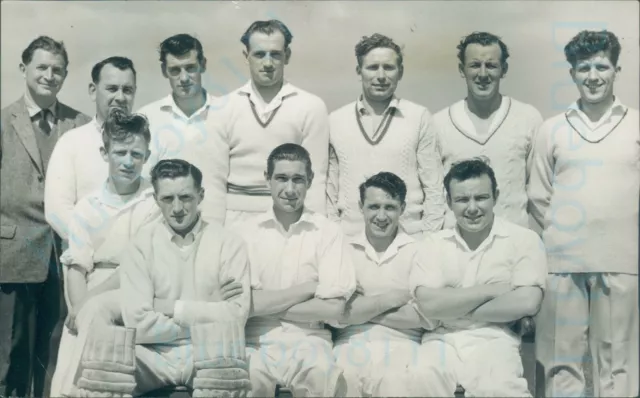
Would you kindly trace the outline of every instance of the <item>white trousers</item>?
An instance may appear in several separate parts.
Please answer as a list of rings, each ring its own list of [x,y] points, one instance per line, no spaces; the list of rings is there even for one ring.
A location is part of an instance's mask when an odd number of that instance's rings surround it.
[[[516,336],[492,337],[479,335],[476,331],[461,331],[444,334],[425,334],[418,356],[430,359],[427,371],[419,367],[410,368],[407,376],[413,383],[421,385],[420,390],[426,397],[453,397],[458,383],[464,387],[466,397],[531,397],[526,381],[523,377],[523,368],[519,350],[520,342]]]
[[[111,324],[121,320],[120,295],[118,290],[111,290],[98,295],[87,301],[75,319],[77,334],[72,333],[65,325],[63,329],[56,367],[52,381],[50,393],[52,397],[71,396],[75,385],[81,374],[81,359],[91,325],[95,322]]]
[[[420,343],[410,340],[383,340],[369,341],[354,339],[346,341],[337,341],[333,350],[337,365],[343,369],[347,387],[346,397],[353,397],[390,396],[397,397],[420,397],[425,395],[427,391],[421,391],[422,384],[416,384],[411,377],[407,377],[407,368],[421,369],[427,374],[430,370],[429,359],[420,354]]]
[[[302,336],[293,335],[284,337],[280,340],[258,346],[248,345],[246,352],[249,360],[250,376],[252,386],[251,397],[274,397],[276,383],[291,388],[294,397],[325,397],[332,396],[337,397],[344,396],[345,391],[344,378],[341,369],[336,366],[332,353],[332,344],[325,339],[317,336]]]
[[[593,394],[597,397],[637,397],[639,393],[639,328],[638,275],[611,273],[575,273],[571,274],[549,274],[545,296],[536,323],[536,357],[544,368],[546,397],[569,397],[584,396],[586,387],[583,364],[589,345],[591,350],[594,389]]]

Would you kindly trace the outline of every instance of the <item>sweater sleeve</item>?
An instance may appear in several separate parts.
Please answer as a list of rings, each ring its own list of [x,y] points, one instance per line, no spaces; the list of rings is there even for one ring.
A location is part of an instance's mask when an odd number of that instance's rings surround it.
[[[308,208],[319,214],[326,215],[326,194],[329,148],[329,118],[327,108],[323,101],[315,97],[308,107],[308,112],[305,118],[303,128],[303,139],[301,144],[309,153],[311,158],[314,175],[314,179],[307,195],[306,202]]]
[[[552,126],[548,123],[544,123],[540,128],[536,135],[535,141],[533,145],[531,159],[530,163],[531,167],[529,182],[527,189],[529,200],[529,209],[530,213],[539,225],[543,228],[545,215],[549,207],[551,198],[553,192],[554,166],[555,168],[554,149],[550,138]]]
[[[122,309],[124,326],[136,329],[136,344],[156,344],[169,343],[184,338],[188,336],[188,329],[180,326],[173,319],[162,313],[155,311],[153,307],[155,294],[152,276],[148,267],[149,263],[152,259],[152,246],[150,242],[143,242],[148,244],[141,244],[142,239],[138,239],[129,246],[120,266],[120,288],[122,296]],[[144,231],[139,234],[146,234],[152,231]],[[144,235],[145,241],[152,238]]]
[[[419,140],[417,152],[418,172],[424,195],[423,210],[423,217],[424,231],[431,232],[436,232],[442,229],[446,209],[443,184],[444,176],[443,166],[439,154],[437,135],[430,122],[431,117],[429,113],[426,109],[421,118]]]
[[[76,173],[69,147],[70,142],[66,139],[70,136],[63,135],[55,146],[49,161],[46,174],[44,199],[45,205],[45,219],[59,235],[64,240],[68,240],[69,234],[69,226],[71,221],[73,210],[77,200],[76,195]]]
[[[532,107],[532,115],[528,125],[529,129],[529,142],[527,147],[526,172],[526,183],[528,184],[530,178],[533,156],[533,147],[535,143],[537,132],[538,132],[543,121],[542,115],[536,109]]]
[[[209,169],[213,171],[212,175],[203,178],[207,183],[207,188],[201,208],[203,216],[206,221],[212,221],[223,225],[225,221],[227,208],[227,186],[230,169],[230,146],[227,125],[222,111],[217,111],[221,114],[207,122],[206,128],[208,137],[212,140],[209,146],[211,149],[210,161],[215,164]]]
[[[327,199],[326,206],[327,204],[327,217],[333,221],[339,221],[339,211],[338,207],[339,191],[339,161],[334,147],[330,145],[329,148],[329,159],[327,179],[327,187],[326,191]]]

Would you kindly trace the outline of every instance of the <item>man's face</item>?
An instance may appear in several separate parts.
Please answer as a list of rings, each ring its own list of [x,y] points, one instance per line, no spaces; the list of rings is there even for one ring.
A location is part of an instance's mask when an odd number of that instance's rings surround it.
[[[382,189],[375,187],[368,187],[365,192],[364,198],[364,202],[360,203],[360,207],[364,217],[367,236],[380,238],[391,237],[395,235],[399,226],[399,220],[405,208],[405,204]]]
[[[581,100],[593,104],[599,103],[611,99],[613,96],[614,83],[618,72],[620,71],[620,67],[614,66],[609,57],[609,53],[600,52],[590,57],[578,61],[575,67],[570,70],[572,78],[580,93]]]
[[[469,232],[480,232],[491,227],[494,216],[494,208],[497,198],[498,192],[496,192],[496,198],[492,195],[491,181],[488,175],[484,174],[479,177],[472,178],[462,181],[451,179],[449,188],[451,196],[447,198],[449,207],[453,211],[460,229]]]
[[[306,166],[304,162],[300,161],[279,160],[275,162],[272,177],[265,176],[267,179],[267,184],[270,189],[275,208],[286,213],[290,213],[298,211],[303,208],[306,195],[312,181],[312,176],[307,176]]]
[[[131,69],[122,70],[110,64],[106,64],[102,69],[100,73],[100,78],[98,84],[91,83],[89,87],[89,92],[92,99],[96,104],[97,114],[103,121],[106,120],[110,110],[116,108],[122,109],[125,113],[130,114],[133,107],[136,89],[135,82],[135,77]]]
[[[134,135],[123,141],[111,141],[108,149],[102,147],[101,151],[103,158],[109,165],[109,177],[115,182],[126,184],[134,183],[139,178],[144,164],[148,158],[150,153],[148,148],[148,144],[142,136],[138,135]]]
[[[384,101],[390,98],[394,93],[403,74],[403,70],[398,65],[399,58],[397,53],[393,49],[387,48],[374,48],[362,58],[362,65],[357,67],[356,71],[361,77],[363,93],[368,98],[375,101]]]
[[[164,218],[173,230],[177,233],[187,233],[194,226],[199,214],[198,207],[204,196],[204,189],[196,187],[194,179],[190,175],[185,177],[178,177],[174,179],[168,178],[163,178],[156,181],[155,197],[156,201],[162,212]]]
[[[459,64],[459,71],[465,79],[469,94],[476,100],[489,100],[499,95],[500,81],[506,72],[506,65],[502,65],[501,60],[501,49],[497,43],[486,46],[474,43],[468,45],[465,50],[464,64]]]
[[[249,65],[252,80],[257,86],[264,87],[269,87],[282,83],[284,76],[284,67],[288,64],[290,56],[290,50],[285,48],[285,40],[284,36],[281,32],[277,31],[269,35],[260,32],[256,32],[251,35],[249,39],[249,51],[243,51]]]
[[[26,65],[21,62],[20,69],[25,79],[28,88],[32,95],[43,97],[55,97],[61,89],[67,75],[67,71],[64,58],[61,54],[56,54],[42,49],[38,49],[34,51],[32,59],[30,63]]]
[[[173,95],[177,98],[193,98],[202,94],[202,74],[206,69],[206,58],[201,64],[198,60],[198,54],[197,50],[192,50],[184,55],[176,56],[171,54],[167,54],[165,62],[163,66],[163,73],[164,77],[168,78],[172,89]]]

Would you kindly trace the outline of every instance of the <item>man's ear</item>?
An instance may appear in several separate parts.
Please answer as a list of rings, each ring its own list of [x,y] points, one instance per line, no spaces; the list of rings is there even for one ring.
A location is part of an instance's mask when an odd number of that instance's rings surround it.
[[[204,187],[200,187],[199,192],[199,202],[197,203],[201,203],[203,200],[205,196],[205,189]]]
[[[164,78],[168,78],[168,75],[166,71],[166,65],[163,61],[160,66],[161,70],[161,72]]]
[[[201,67],[201,71],[202,73],[206,72],[207,62],[207,61],[206,57],[203,57],[203,59],[200,65]]]
[[[494,203],[497,203],[498,199],[500,195],[500,191],[497,187],[496,190],[494,199]]]
[[[96,100],[96,95],[97,87],[95,83],[91,82],[88,87],[88,93],[93,102],[97,101]]]
[[[459,73],[462,78],[465,78],[464,67],[465,66],[461,63],[458,63],[458,69]]]
[[[267,171],[265,170],[263,174],[265,180],[268,188],[271,189],[271,184],[269,176]]]
[[[502,66],[502,71],[501,78],[506,76],[507,72],[508,72],[509,66],[507,62],[504,62]]]
[[[24,77],[26,74],[26,65],[24,63],[20,63],[19,65],[19,69],[23,75]]]
[[[311,188],[310,187],[312,184],[314,178],[314,174],[313,171],[310,171],[308,176],[307,177],[307,188]]]
[[[363,202],[360,200],[358,200],[358,205],[361,212],[362,214],[364,211],[363,206]]]
[[[145,155],[144,163],[146,163],[148,160],[150,156],[151,152],[148,148]]]
[[[292,54],[290,47],[287,47],[285,50],[285,65],[288,65],[289,62]]]
[[[451,211],[452,209],[452,202],[451,198],[448,193],[446,196],[446,201],[448,206]]]
[[[248,65],[249,60],[248,62],[249,53],[247,49],[244,49],[242,52],[243,56],[245,59],[245,63],[247,63]]]
[[[105,162],[107,162],[109,161],[108,157],[108,153],[107,149],[103,146],[100,147],[100,152],[102,157]]]
[[[357,75],[361,77],[362,71],[362,67],[359,65],[357,65],[355,69]]]

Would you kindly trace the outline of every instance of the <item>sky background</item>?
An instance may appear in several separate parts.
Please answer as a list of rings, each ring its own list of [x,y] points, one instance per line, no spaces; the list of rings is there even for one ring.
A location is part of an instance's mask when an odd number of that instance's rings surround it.
[[[22,50],[38,35],[44,34],[65,42],[70,58],[69,75],[60,94],[62,101],[92,116],[96,110],[87,93],[91,67],[108,56],[119,55],[131,57],[138,72],[138,88],[134,109],[169,94],[169,85],[160,72],[157,47],[162,40],[176,33],[190,33],[199,38],[203,44],[209,66],[203,84],[214,96],[228,93],[249,80],[248,70],[242,55],[241,35],[253,20],[276,18],[287,24],[293,33],[292,58],[285,74],[289,81],[323,98],[330,111],[354,100],[359,93],[360,85],[355,70],[354,46],[362,36],[378,32],[390,36],[403,47],[405,58],[405,75],[399,86],[398,94],[423,105],[435,112],[464,97],[466,90],[457,70],[456,47],[462,37],[474,31],[486,30],[501,36],[511,52],[509,71],[502,85],[503,93],[532,104],[546,117],[562,111],[576,98],[577,92],[570,79],[562,48],[570,38],[582,29],[609,29],[619,36],[623,49],[620,59],[622,70],[615,90],[623,102],[635,108],[639,107],[639,5],[634,1],[312,1],[1,1],[1,60],[2,108],[16,99],[24,92],[24,81],[18,67]]]

